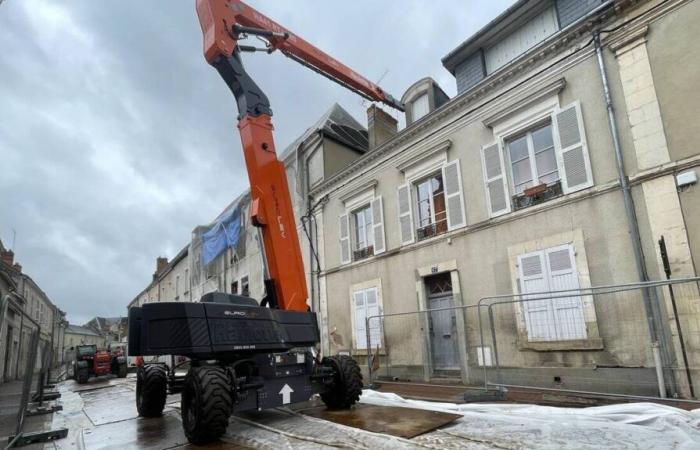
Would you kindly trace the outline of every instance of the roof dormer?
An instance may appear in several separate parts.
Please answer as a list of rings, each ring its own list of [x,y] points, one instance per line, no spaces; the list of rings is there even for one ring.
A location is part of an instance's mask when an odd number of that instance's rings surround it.
[[[406,108],[406,125],[408,126],[422,118],[441,106],[450,99],[447,95],[432,78],[426,77],[416,82],[406,90],[401,99]]]

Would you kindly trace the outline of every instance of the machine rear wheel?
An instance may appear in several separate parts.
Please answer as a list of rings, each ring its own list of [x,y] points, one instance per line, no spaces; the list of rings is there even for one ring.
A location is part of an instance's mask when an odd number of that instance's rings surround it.
[[[137,376],[136,395],[137,409],[140,416],[147,417],[156,417],[162,415],[167,395],[167,384],[166,373],[163,366],[152,364],[142,366],[138,369]]]
[[[224,368],[216,366],[191,367],[185,379],[184,389],[182,393],[182,418],[185,435],[192,444],[201,445],[217,440],[223,435],[228,425],[229,418],[232,412],[232,393],[228,375]]]
[[[363,387],[361,370],[356,361],[350,357],[345,355],[339,355],[323,358],[321,365],[333,368],[335,373],[333,383],[326,392],[321,394],[321,398],[328,408],[333,409],[348,409],[358,401]]]
[[[87,368],[80,368],[79,370],[78,368],[76,375],[76,379],[77,383],[82,384],[87,383],[87,382],[89,378],[89,372]]]

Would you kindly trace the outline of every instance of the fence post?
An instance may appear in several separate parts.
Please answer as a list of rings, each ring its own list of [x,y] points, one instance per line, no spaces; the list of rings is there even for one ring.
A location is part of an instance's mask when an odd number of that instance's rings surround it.
[[[370,357],[371,351],[371,338],[370,327],[369,322],[372,317],[366,317],[365,320],[366,341],[367,359],[369,386],[371,388],[373,387],[373,383],[372,379],[373,375],[372,366],[372,362]]]
[[[493,347],[493,352],[496,371],[497,382],[500,384],[502,383],[501,376],[500,367],[496,337],[495,324],[494,320],[493,313],[492,305],[488,305],[488,310],[489,322],[490,326],[492,335]]]

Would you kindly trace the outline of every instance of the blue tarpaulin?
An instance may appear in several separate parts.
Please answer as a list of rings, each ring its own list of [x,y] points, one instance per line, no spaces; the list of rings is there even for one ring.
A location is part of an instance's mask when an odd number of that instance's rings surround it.
[[[202,236],[202,261],[203,265],[207,265],[228,248],[235,248],[239,240],[241,229],[241,206],[239,202],[235,207],[221,215]]]

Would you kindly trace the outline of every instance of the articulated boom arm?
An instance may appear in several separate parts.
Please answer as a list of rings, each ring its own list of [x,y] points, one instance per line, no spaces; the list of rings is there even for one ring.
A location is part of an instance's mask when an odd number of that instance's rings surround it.
[[[252,202],[251,219],[254,225],[261,227],[270,278],[266,283],[268,292],[267,300],[272,306],[287,310],[307,311],[307,288],[300,246],[284,166],[277,158],[272,135],[271,109],[267,97],[246,72],[241,61],[241,52],[262,51],[270,53],[276,50],[370,100],[381,102],[403,111],[403,105],[378,86],[257,11],[239,0],[197,0],[197,12],[204,37],[204,54],[207,61],[218,70],[236,98],[239,112],[239,127],[251,189]],[[265,39],[267,46],[262,49],[240,44],[249,34]]]

